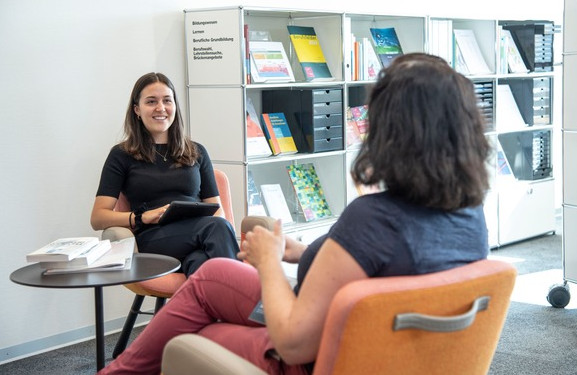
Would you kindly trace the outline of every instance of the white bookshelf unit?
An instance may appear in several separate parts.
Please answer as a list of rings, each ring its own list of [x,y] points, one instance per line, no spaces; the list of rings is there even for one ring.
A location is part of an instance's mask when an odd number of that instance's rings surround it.
[[[575,169],[577,157],[577,109],[575,105],[575,98],[577,94],[577,23],[577,2],[565,0],[564,26],[563,73],[563,189],[563,263],[565,281],[577,282],[577,234],[574,230],[577,224],[577,173]]]
[[[250,212],[248,181],[250,174],[257,188],[264,184],[279,184],[291,213],[292,223],[286,223],[284,230],[308,242],[328,230],[346,206],[358,193],[349,176],[350,166],[358,150],[358,144],[349,144],[346,130],[347,108],[365,105],[374,78],[354,74],[354,67],[361,63],[351,57],[356,41],[371,41],[370,28],[394,28],[404,52],[429,52],[438,54],[454,64],[453,30],[463,30],[475,36],[479,49],[475,52],[482,56],[488,70],[478,74],[474,69],[463,73],[472,80],[478,90],[479,102],[487,119],[487,136],[496,151],[488,164],[491,177],[491,188],[486,198],[485,207],[491,248],[555,231],[554,188],[550,156],[552,131],[553,73],[549,71],[510,74],[504,69],[500,48],[501,30],[505,21],[377,14],[364,14],[239,6],[184,10],[187,55],[189,127],[192,138],[206,146],[216,167],[226,172],[231,182],[233,207],[237,223]],[[327,125],[321,134],[328,134],[306,150],[301,146],[297,154],[253,158],[247,156],[246,127],[246,106],[249,98],[257,112],[285,112],[289,123],[296,127]],[[282,43],[294,74],[294,82],[251,83],[246,44],[245,24],[249,31],[260,31],[272,41]],[[287,166],[309,163],[314,165],[332,214],[329,218],[306,221],[287,172]],[[328,81],[306,81],[287,31],[287,25],[314,27],[333,80]],[[550,92],[547,97],[513,98],[514,110],[522,103],[535,117],[529,120],[523,119],[516,123],[508,118],[510,105],[502,102],[508,88],[516,93],[536,89]],[[507,159],[510,174],[504,173]]]

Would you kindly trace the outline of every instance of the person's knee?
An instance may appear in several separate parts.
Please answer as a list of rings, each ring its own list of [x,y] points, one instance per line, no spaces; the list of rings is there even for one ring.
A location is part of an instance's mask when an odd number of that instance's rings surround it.
[[[213,258],[209,259],[202,264],[194,274],[197,278],[206,279],[224,277],[235,268],[241,266],[248,266],[237,260],[229,258],[220,257],[218,258]]]
[[[222,217],[214,217],[215,220],[212,221],[212,224],[220,231],[234,233],[234,229],[230,223],[229,221]]]

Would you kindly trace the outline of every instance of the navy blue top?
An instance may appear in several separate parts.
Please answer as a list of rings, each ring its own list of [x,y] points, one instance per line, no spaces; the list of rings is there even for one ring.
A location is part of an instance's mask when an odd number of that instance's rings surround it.
[[[96,196],[109,196],[115,198],[119,197],[120,192],[124,193],[131,206],[131,210],[136,210],[145,203],[149,209],[160,207],[175,200],[198,201],[219,195],[210,158],[205,148],[201,144],[195,143],[199,153],[197,161],[191,166],[174,167],[172,158],[168,157],[166,163],[163,157],[167,150],[167,145],[156,145],[157,149],[155,164],[137,160],[123,150],[117,145],[112,148],[104,164]]]
[[[428,208],[404,202],[386,192],[361,196],[350,203],[328,233],[311,243],[301,258],[298,269],[298,285],[300,285],[314,257],[327,237],[334,240],[353,256],[369,277],[425,274],[449,269],[486,258],[489,252],[487,227],[482,206],[462,209],[452,212]]]

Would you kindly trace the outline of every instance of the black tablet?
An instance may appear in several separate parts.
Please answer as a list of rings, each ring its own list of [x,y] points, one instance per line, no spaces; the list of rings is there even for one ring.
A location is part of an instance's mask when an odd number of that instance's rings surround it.
[[[217,203],[196,202],[184,201],[173,201],[162,216],[159,221],[161,225],[180,220],[193,217],[204,216],[212,216],[221,206]]]

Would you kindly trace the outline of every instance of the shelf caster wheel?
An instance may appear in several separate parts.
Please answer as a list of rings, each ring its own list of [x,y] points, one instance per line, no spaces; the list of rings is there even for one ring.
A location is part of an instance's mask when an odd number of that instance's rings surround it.
[[[567,306],[570,300],[570,292],[569,287],[566,283],[564,284],[558,284],[551,287],[547,296],[547,300],[553,307],[558,308],[563,308]]]

